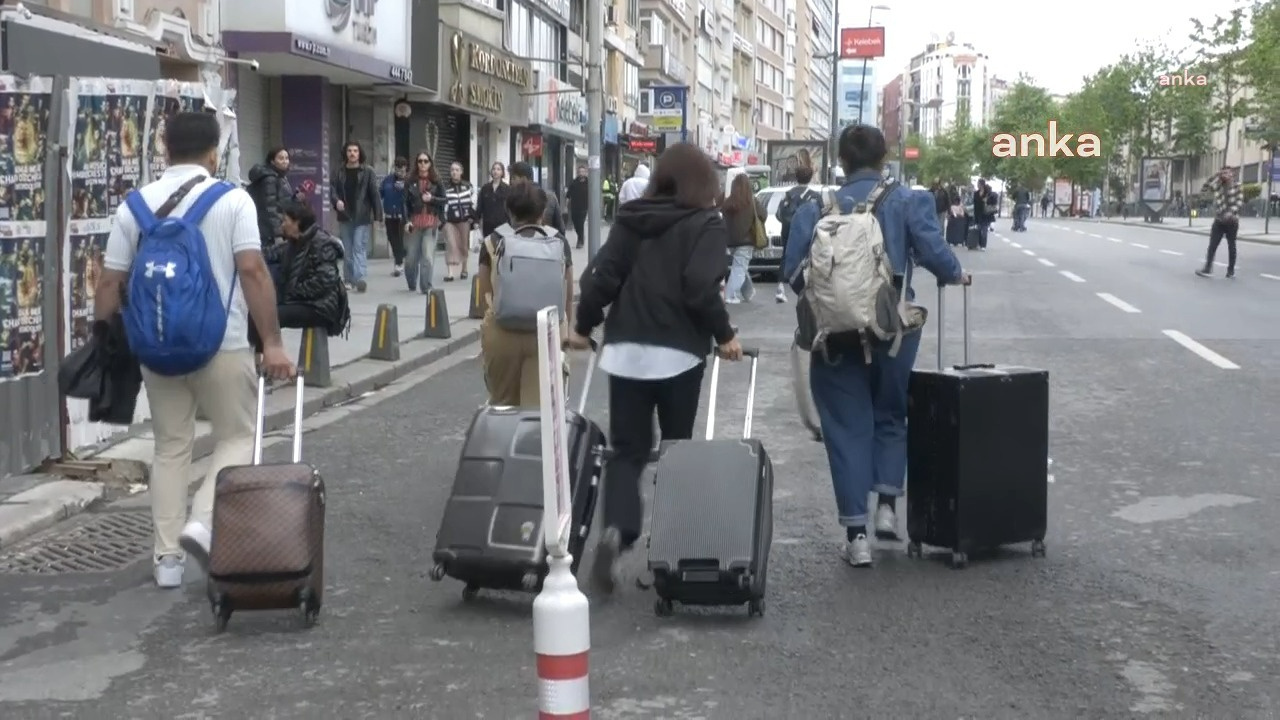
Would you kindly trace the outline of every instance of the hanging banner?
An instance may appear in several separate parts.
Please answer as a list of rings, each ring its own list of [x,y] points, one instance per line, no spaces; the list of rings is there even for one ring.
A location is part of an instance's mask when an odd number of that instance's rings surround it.
[[[153,182],[162,175],[167,166],[167,153],[163,138],[167,120],[179,112],[200,112],[205,108],[204,91],[200,83],[190,83],[171,80],[159,80],[154,83],[155,90],[147,136],[149,171],[148,179]]]
[[[42,372],[45,340],[43,310],[44,292],[43,277],[46,252],[45,189],[45,167],[50,116],[52,82],[50,78],[0,75],[0,380],[7,380]]]

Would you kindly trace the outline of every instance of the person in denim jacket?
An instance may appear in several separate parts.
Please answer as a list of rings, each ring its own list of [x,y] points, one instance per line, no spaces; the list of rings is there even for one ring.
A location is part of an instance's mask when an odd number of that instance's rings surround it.
[[[828,338],[829,360],[819,352],[811,356],[810,381],[828,456],[840,524],[846,528],[845,559],[855,567],[869,567],[873,560],[867,534],[869,493],[875,491],[879,498],[873,522],[877,538],[897,540],[896,499],[903,494],[907,459],[907,384],[919,348],[920,332],[905,334],[898,355],[889,357],[887,342],[872,349],[870,364],[866,363],[860,337]],[[907,300],[913,299],[909,275],[912,263],[925,267],[944,284],[966,284],[971,280],[942,236],[933,198],[928,191],[914,191],[896,184],[881,201],[877,216],[897,284],[907,287]],[[873,126],[849,126],[840,134],[838,155],[847,180],[836,193],[842,212],[849,212],[882,181],[882,168],[887,150],[882,132]],[[801,207],[793,218],[783,260],[783,277],[793,278],[807,256],[821,211],[815,203]],[[791,285],[798,294],[803,290],[804,278],[797,275]]]

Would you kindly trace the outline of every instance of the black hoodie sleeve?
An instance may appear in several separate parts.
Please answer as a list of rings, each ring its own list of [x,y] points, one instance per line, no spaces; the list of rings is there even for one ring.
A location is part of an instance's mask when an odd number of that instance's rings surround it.
[[[693,248],[683,273],[684,303],[691,314],[699,319],[701,326],[711,331],[717,344],[723,344],[734,337],[728,312],[720,292],[720,284],[727,263],[728,229],[723,219],[717,214],[713,214],[692,237]]]
[[[634,246],[637,240],[634,234],[615,224],[611,229],[607,240],[600,248],[595,258],[589,262],[579,281],[580,295],[575,318],[575,332],[584,337],[589,336],[592,331],[604,321],[605,309],[616,300],[627,277]]]

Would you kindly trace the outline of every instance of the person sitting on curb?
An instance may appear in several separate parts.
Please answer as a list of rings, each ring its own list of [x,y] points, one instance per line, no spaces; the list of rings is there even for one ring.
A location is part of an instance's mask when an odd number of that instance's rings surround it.
[[[283,269],[279,287],[277,312],[281,328],[322,328],[330,336],[342,335],[350,325],[350,314],[348,296],[339,271],[344,251],[340,242],[318,225],[313,209],[308,204],[294,203],[285,207],[281,224],[283,240],[263,250],[268,263],[277,263]],[[252,322],[249,333],[254,348],[261,353],[261,341]]]

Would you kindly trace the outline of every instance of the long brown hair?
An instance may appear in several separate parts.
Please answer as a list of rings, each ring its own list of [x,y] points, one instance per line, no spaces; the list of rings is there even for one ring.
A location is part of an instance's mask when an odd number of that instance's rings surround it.
[[[425,151],[420,151],[415,156],[412,174],[412,180],[416,182],[423,179],[418,161],[425,157],[430,163],[426,178],[430,183],[435,184],[439,183],[439,178],[436,169],[436,165],[431,154]]]
[[[668,147],[657,160],[644,194],[644,198],[672,198],[677,206],[688,208],[709,208],[714,206],[719,182],[714,167],[699,147],[688,143],[678,143]]]
[[[749,177],[744,172],[733,179],[730,188],[730,193],[725,199],[721,206],[722,211],[729,213],[739,213],[751,211],[754,204],[754,198]]]

